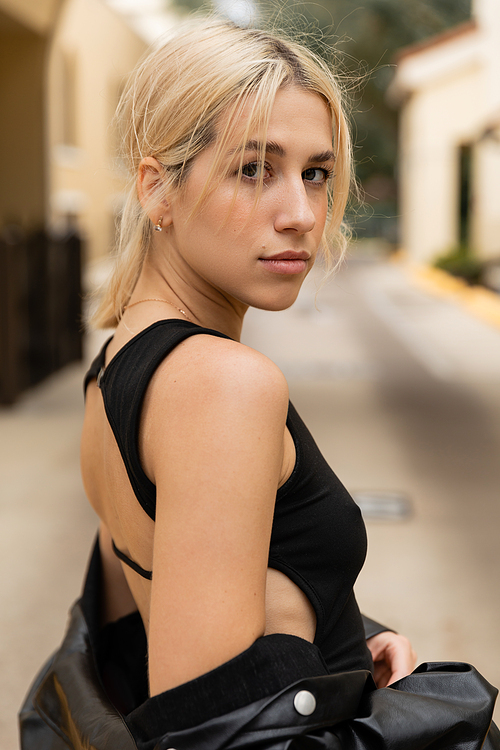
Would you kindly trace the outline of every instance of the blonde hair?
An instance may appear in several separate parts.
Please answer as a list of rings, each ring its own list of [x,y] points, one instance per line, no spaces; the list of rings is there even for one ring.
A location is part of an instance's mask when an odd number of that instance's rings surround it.
[[[137,282],[151,242],[152,225],[137,196],[135,181],[140,162],[146,156],[155,157],[165,168],[164,180],[156,187],[165,193],[181,189],[194,158],[210,144],[216,143],[215,156],[198,207],[217,186],[223,158],[240,112],[250,103],[250,113],[241,146],[247,141],[251,131],[260,133],[263,145],[260,159],[264,159],[267,128],[276,93],[283,86],[293,84],[319,95],[325,100],[332,116],[332,134],[335,156],[335,174],[329,188],[329,213],[322,249],[327,269],[334,267],[336,257],[341,259],[346,243],[346,232],[342,222],[352,180],[351,142],[340,85],[326,63],[302,45],[260,30],[241,28],[228,21],[219,19],[196,18],[185,23],[144,58],[131,77],[119,104],[117,116],[120,124],[124,155],[131,178],[131,185],[121,217],[118,250],[113,274],[105,286],[92,322],[96,328],[116,327]],[[224,114],[226,124],[222,132],[216,132]]]

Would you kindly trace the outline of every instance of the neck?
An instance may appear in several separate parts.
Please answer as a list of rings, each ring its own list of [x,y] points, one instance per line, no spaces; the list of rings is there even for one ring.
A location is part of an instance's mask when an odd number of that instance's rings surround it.
[[[172,303],[177,309],[181,308],[186,313],[185,317],[197,325],[219,331],[234,340],[240,341],[243,322],[248,306],[226,297],[216,289],[204,289],[201,284],[186,284],[182,278],[171,270],[168,274],[146,261],[129,303],[131,307],[135,301],[154,298],[166,300]]]

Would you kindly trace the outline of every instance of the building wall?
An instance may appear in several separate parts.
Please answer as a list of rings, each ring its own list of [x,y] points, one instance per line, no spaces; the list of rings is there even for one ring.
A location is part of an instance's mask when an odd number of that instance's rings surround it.
[[[478,21],[482,36],[482,50],[484,57],[486,70],[487,100],[490,111],[498,115],[500,107],[500,3],[496,0],[473,0],[473,12]]]
[[[486,138],[479,143],[476,148],[474,189],[473,196],[473,220],[471,236],[471,244],[482,258],[500,259],[500,141],[494,138]],[[496,132],[500,135],[500,129]]]
[[[0,228],[14,223],[28,231],[40,229],[45,225],[47,203],[46,184],[45,133],[45,63],[51,36],[64,0],[0,0],[0,135],[0,162],[2,166],[2,178],[0,182]]]
[[[43,227],[45,218],[45,172],[43,135],[44,131],[44,95],[43,64],[48,42],[45,36],[37,34],[7,16],[0,11],[0,91],[0,160],[2,172],[0,183],[0,226],[16,224],[29,230]]]
[[[401,186],[401,208],[403,219],[402,233],[404,247],[414,259],[420,262],[430,261],[437,255],[447,251],[459,242],[459,160],[460,146],[469,144],[476,139],[485,115],[484,80],[483,71],[479,65],[471,65],[467,71],[462,69],[459,75],[451,76],[414,92],[404,107],[401,122],[400,182]]]
[[[55,23],[60,6],[64,0],[0,0],[0,10],[26,28],[40,35],[45,35],[50,33]]]
[[[51,51],[49,65],[49,136],[50,190],[49,225],[55,229],[64,230],[68,224],[76,226],[86,241],[87,259],[94,260],[103,257],[111,248],[114,237],[114,217],[120,206],[126,181],[116,162],[116,146],[111,128],[111,123],[124,79],[145,50],[145,43],[125,24],[124,20],[98,0],[68,0],[60,20]]]
[[[476,0],[474,4],[476,27],[469,26],[463,33],[402,57],[390,95],[401,104],[400,183],[403,245],[413,259],[420,262],[432,262],[437,256],[457,245],[460,240],[460,176],[459,163],[461,146],[470,146],[472,154],[472,182],[468,242],[473,250],[482,258],[500,258],[500,3],[496,0]]]
[[[63,230],[70,226],[79,230],[86,241],[87,258],[102,257],[111,247],[114,234],[114,217],[120,206],[126,181],[114,160],[116,149],[110,127],[123,80],[145,50],[146,44],[125,22],[123,18],[99,0],[0,0],[0,158],[2,166],[2,179],[0,183],[0,228],[14,223],[29,232],[44,228]]]
[[[484,36],[483,51],[487,64],[485,84],[488,116],[485,122],[485,130],[476,148],[475,179],[472,242],[483,257],[500,259],[500,3],[496,0],[475,0],[474,9]]]

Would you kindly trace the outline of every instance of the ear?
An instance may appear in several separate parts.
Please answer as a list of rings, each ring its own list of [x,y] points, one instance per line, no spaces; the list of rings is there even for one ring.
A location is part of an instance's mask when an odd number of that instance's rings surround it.
[[[157,222],[162,216],[162,225],[164,228],[172,223],[170,208],[166,198],[165,189],[164,168],[154,157],[145,157],[139,165],[137,181],[137,189],[139,200],[146,213],[149,217],[154,226]]]

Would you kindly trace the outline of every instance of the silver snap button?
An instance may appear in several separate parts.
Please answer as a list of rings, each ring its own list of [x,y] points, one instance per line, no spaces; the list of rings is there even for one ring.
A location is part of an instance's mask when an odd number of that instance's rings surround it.
[[[315,711],[316,707],[316,700],[313,694],[306,690],[302,690],[297,693],[294,698],[294,708],[300,715],[305,716],[309,716]]]

